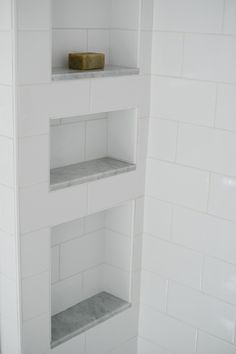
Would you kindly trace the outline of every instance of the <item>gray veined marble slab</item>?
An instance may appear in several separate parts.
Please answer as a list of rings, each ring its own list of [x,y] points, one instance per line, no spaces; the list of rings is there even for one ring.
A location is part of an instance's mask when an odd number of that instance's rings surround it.
[[[82,79],[95,78],[110,77],[117,76],[138,75],[139,73],[139,69],[137,68],[128,67],[116,66],[108,65],[102,70],[80,70],[80,71],[68,69],[69,68],[53,68],[52,71],[52,81],[69,80]]]
[[[51,321],[52,329],[52,338],[51,347],[53,348],[69,340],[74,337],[123,311],[131,307],[131,304],[121,299],[110,294],[105,292],[102,292],[94,296],[81,302],[74,306],[58,314],[53,316]]]
[[[52,169],[50,175],[50,180],[51,190],[54,191],[60,189],[69,187],[75,185],[89,182],[105,178],[124,173],[136,170],[136,165],[111,158],[108,157],[104,158],[88,161],[83,162],[76,164],[58,168]]]

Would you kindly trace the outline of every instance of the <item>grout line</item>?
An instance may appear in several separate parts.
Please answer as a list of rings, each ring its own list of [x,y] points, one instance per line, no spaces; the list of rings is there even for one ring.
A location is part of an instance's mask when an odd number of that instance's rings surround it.
[[[203,251],[197,250],[180,243],[178,243],[174,240],[167,239],[162,237],[145,232],[143,238],[144,240],[148,237],[161,242],[164,243],[181,248],[196,254],[197,255],[202,256],[206,258],[210,258],[218,261],[222,263],[236,267],[236,264],[219,257],[206,253]]]
[[[236,175],[223,174],[219,172],[205,169],[203,168],[197,167],[193,165],[188,165],[184,164],[184,163],[167,160],[161,159],[150,156],[149,155],[148,160],[152,160],[158,162],[164,163],[169,165],[177,167],[181,167],[191,169],[202,172],[208,173],[214,175],[221,176],[219,177],[225,178],[236,179]],[[206,211],[207,213],[207,210]]]
[[[189,81],[193,81],[199,83],[217,84],[223,84],[235,87],[236,86],[236,82],[231,82],[216,80],[209,80],[197,78],[185,76],[172,75],[162,74],[158,74],[152,73],[152,78],[156,77],[169,79],[175,79]]]
[[[202,128],[214,130],[222,132],[226,132],[234,134],[236,134],[236,130],[232,130],[224,128],[219,128],[214,126],[214,121],[212,125],[205,125],[198,123],[190,122],[186,121],[182,121],[172,118],[161,116],[152,116],[154,115],[150,116],[150,119],[157,120],[162,120],[177,123],[179,123],[183,125],[189,125],[189,126]]]
[[[221,37],[236,37],[236,35],[235,33],[231,33],[213,32],[192,32],[190,31],[166,30],[155,29],[151,32],[156,33],[163,33],[178,34],[182,34],[196,36],[204,36]],[[143,30],[146,31],[152,31],[150,30]]]

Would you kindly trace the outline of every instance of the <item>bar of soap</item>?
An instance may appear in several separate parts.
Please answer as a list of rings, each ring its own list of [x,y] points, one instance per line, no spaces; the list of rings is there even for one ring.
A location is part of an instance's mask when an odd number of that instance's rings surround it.
[[[88,52],[90,53],[70,53],[69,56],[69,68],[75,70],[87,70],[104,69],[105,63],[105,55],[102,53],[92,53]]]

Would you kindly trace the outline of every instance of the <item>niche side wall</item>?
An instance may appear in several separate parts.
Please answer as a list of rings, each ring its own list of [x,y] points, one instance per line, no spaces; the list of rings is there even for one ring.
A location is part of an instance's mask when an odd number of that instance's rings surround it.
[[[236,159],[236,65],[236,27],[235,23],[236,7],[235,1],[190,0],[154,0],[151,110],[146,195],[146,205],[144,233],[140,328],[139,354],[194,354],[236,353],[235,339],[236,271]]]

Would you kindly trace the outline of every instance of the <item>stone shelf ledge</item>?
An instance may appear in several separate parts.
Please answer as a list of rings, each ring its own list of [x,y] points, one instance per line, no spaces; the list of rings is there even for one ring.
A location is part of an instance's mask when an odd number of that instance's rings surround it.
[[[52,71],[52,80],[54,81],[67,80],[84,79],[93,78],[114,77],[125,76],[134,75],[138,75],[139,73],[139,69],[137,68],[128,67],[116,66],[108,65],[103,69],[105,70],[84,70],[86,71],[81,70],[79,71],[73,70],[66,68],[53,68]]]
[[[112,317],[129,308],[131,305],[130,303],[121,299],[110,294],[105,292],[102,292],[94,296],[81,302],[74,306],[60,313],[53,316],[51,321],[52,327],[52,336],[51,347],[54,348],[80,334]]]
[[[51,169],[50,178],[50,187],[51,191],[67,188],[71,186],[98,180],[109,177],[133,171],[136,169],[136,165],[134,164],[107,157],[105,158],[82,162],[77,164]]]

